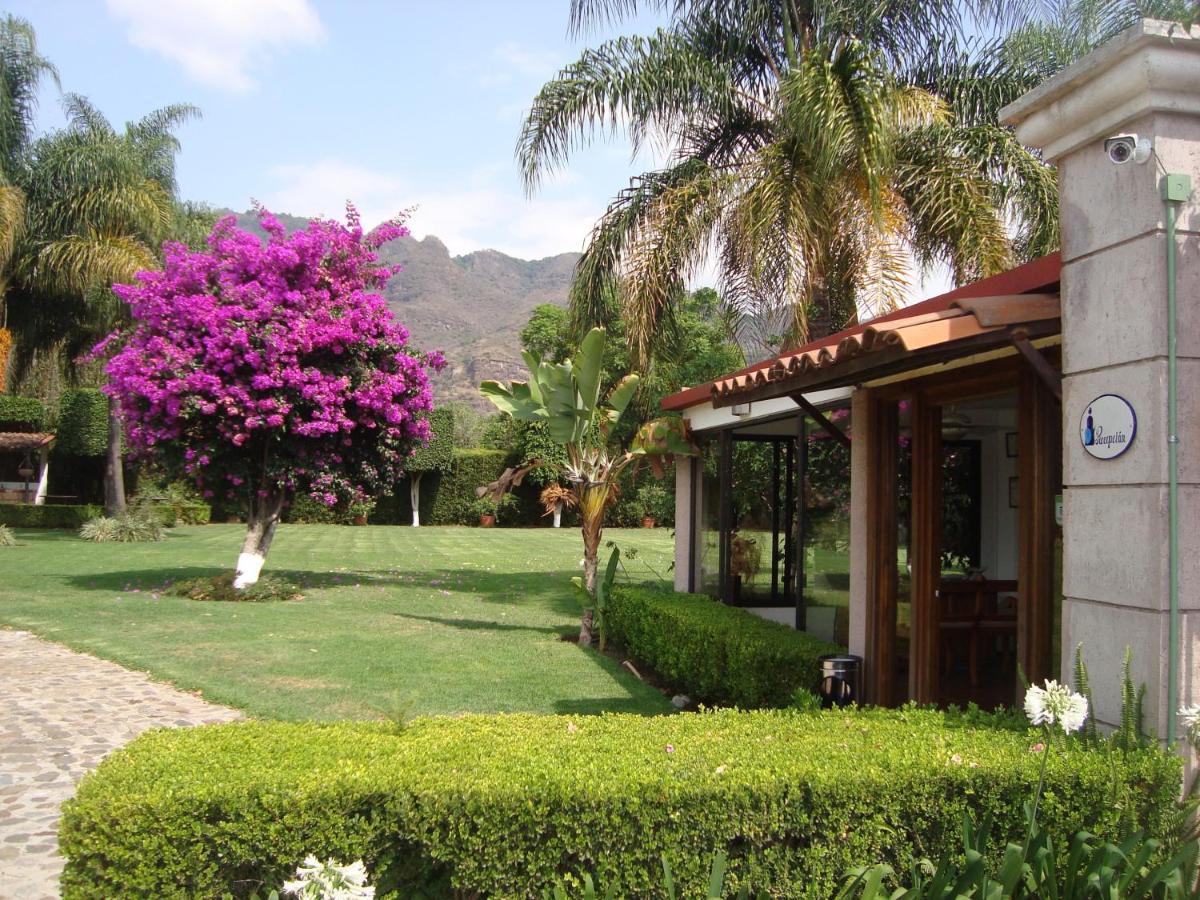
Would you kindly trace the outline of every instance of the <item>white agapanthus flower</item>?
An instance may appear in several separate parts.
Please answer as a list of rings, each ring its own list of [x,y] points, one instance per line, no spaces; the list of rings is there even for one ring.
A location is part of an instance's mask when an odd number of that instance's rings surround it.
[[[360,860],[344,867],[331,859],[322,863],[313,855],[309,855],[297,869],[296,880],[287,882],[283,886],[283,893],[309,900],[373,900],[376,890],[367,884],[367,874],[364,863]]]
[[[1179,725],[1184,736],[1195,748],[1200,749],[1200,705],[1180,708],[1177,713]]]
[[[1067,735],[1084,728],[1088,714],[1088,704],[1086,698],[1054,680],[1048,678],[1044,687],[1032,686],[1027,690],[1023,707],[1032,725],[1059,725]]]

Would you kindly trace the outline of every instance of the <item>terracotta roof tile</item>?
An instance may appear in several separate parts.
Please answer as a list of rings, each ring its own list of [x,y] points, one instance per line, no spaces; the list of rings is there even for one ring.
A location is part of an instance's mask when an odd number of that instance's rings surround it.
[[[767,367],[721,379],[713,383],[710,394],[716,402],[768,384],[787,382],[790,389],[801,390],[809,386],[804,382],[816,380],[812,376],[860,357],[889,350],[902,354],[952,345],[991,333],[1006,333],[1023,324],[1046,323],[1060,318],[1060,302],[1057,294],[1030,294],[967,298],[954,301],[947,309],[873,321],[832,343],[824,342],[778,358]]]
[[[0,432],[0,452],[25,452],[39,449],[53,442],[55,435],[47,433]]]
[[[768,382],[770,372],[780,360],[824,350],[828,353],[814,360],[828,366],[842,353],[851,352],[851,348],[842,349],[841,344],[860,335],[873,348],[883,325],[924,318],[958,314],[954,310],[971,311],[982,325],[1005,312],[1010,313],[1017,308],[1004,304],[1004,309],[993,302],[1000,299],[1011,301],[1039,296],[1048,304],[1047,296],[1056,299],[1061,267],[1061,255],[1055,252],[1003,273],[972,283],[813,342],[777,357],[757,363],[717,381],[682,390],[664,399],[663,410],[680,410],[713,400],[716,385],[737,380],[742,385],[759,386]],[[1034,291],[1056,293],[1035,295]]]

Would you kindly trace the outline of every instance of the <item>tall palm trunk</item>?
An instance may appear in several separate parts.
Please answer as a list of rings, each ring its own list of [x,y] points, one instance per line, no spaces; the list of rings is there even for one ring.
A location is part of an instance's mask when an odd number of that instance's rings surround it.
[[[120,418],[118,401],[112,397],[108,398],[108,428],[106,457],[104,475],[105,513],[110,517],[118,515],[126,510],[126,501],[123,471],[122,446],[122,423]]]
[[[603,527],[603,520],[611,489],[608,484],[585,484],[580,490],[579,505],[584,551],[584,584],[589,598],[595,601],[599,551]],[[578,643],[581,647],[592,645],[596,611],[602,616],[604,611],[588,607],[583,612]]]
[[[285,497],[281,491],[264,497],[259,497],[252,501],[247,524],[247,532],[241,552],[238,557],[235,578],[232,586],[238,589],[243,589],[251,586],[257,582],[273,539],[283,506]]]

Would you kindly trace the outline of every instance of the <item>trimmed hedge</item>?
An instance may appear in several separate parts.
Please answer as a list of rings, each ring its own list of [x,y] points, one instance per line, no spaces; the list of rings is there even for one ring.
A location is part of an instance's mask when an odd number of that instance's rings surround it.
[[[479,515],[475,512],[475,491],[477,487],[495,480],[501,475],[506,467],[508,456],[505,451],[485,449],[463,449],[454,451],[451,472],[440,479],[433,494],[427,521],[431,524],[477,524]]]
[[[994,848],[1023,836],[1023,802],[1030,798],[1041,756],[1029,750],[1037,733],[996,728],[985,715],[909,710],[856,712],[722,711],[661,717],[500,715],[418,720],[405,728],[369,723],[302,724],[257,722],[149,732],[106,759],[64,807],[59,843],[67,861],[61,885],[64,898],[246,896],[262,885],[277,888],[307,854],[366,862],[379,896],[400,896],[446,875],[466,896],[537,897],[558,877],[592,873],[603,886],[619,880],[621,897],[661,897],[661,854],[668,855],[684,896],[701,896],[713,852],[730,854],[730,891],[746,883],[784,897],[826,898],[850,866],[884,861],[905,872],[915,858],[958,851],[963,811],[992,815]],[[1051,754],[1040,818],[1056,836],[1085,828],[1102,838],[1115,836],[1121,816],[1132,812],[1150,833],[1162,834],[1180,788],[1180,761],[1154,748],[1119,756],[1074,745]]]
[[[0,523],[11,527],[45,529],[66,529],[77,530],[87,521],[103,514],[103,507],[91,504],[69,505],[47,504],[43,505],[21,504],[0,504]]]
[[[181,525],[206,525],[210,523],[212,510],[210,505],[201,501],[190,501],[181,503],[157,502],[151,503],[149,507],[164,527],[175,527]]]
[[[610,595],[608,617],[610,634],[633,658],[650,666],[673,686],[706,703],[750,708],[787,706],[797,688],[814,690],[819,682],[819,657],[843,650],[812,636],[702,595],[674,593],[650,587],[616,586]]]
[[[56,434],[56,452],[66,455],[79,456],[103,456],[107,453],[108,431],[108,397],[96,389],[75,389],[64,392],[60,401],[60,411]]]
[[[509,456],[504,450],[474,449],[453,449],[451,466],[449,472],[431,472],[423,478],[421,488],[421,523],[429,525],[476,525],[479,518],[476,508],[475,488],[499,478],[508,463]],[[411,510],[409,482],[406,477],[397,487],[392,496],[380,497],[369,519],[372,524],[411,524]]]
[[[454,453],[454,428],[455,422],[453,409],[443,407],[433,410],[428,417],[433,433],[429,443],[416,450],[406,464],[407,471],[424,473],[436,471],[448,471],[453,467]]]
[[[0,395],[0,430],[13,430],[13,426],[21,426],[35,431],[45,425],[45,410],[43,404],[35,398],[23,397],[5,394]]]

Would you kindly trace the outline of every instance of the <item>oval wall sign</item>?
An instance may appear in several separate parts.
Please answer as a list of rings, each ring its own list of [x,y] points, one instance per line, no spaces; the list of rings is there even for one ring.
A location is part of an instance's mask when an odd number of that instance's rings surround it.
[[[1114,394],[1103,394],[1094,399],[1084,410],[1080,423],[1080,439],[1085,450],[1093,457],[1104,460],[1113,459],[1125,453],[1133,443],[1137,428],[1136,414],[1132,406],[1123,398]]]

